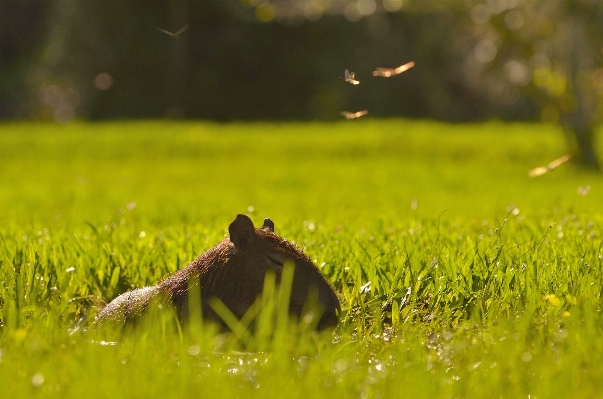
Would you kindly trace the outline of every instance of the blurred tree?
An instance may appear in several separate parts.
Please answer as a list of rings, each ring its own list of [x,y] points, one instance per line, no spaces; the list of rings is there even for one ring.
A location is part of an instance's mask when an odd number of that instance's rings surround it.
[[[603,2],[590,0],[487,0],[476,4],[469,11],[477,41],[470,62],[479,73],[474,75],[488,83],[490,95],[502,103],[516,104],[522,96],[534,98],[540,105],[540,117],[544,122],[562,123],[571,139],[572,151],[579,162],[600,169],[594,147],[596,125],[600,123],[603,115],[603,17]]]
[[[603,0],[385,0],[378,3],[374,0],[330,1],[326,0],[245,0],[260,10],[269,6],[276,19],[291,19],[293,14],[313,20],[327,13],[341,13],[351,22],[362,18],[375,19],[374,15],[384,12],[411,14],[425,14],[451,15],[456,26],[446,28],[446,24],[429,27],[437,35],[449,34],[441,48],[445,51],[446,65],[450,66],[456,52],[464,57],[464,62],[454,65],[465,71],[464,82],[468,87],[476,88],[475,93],[485,93],[499,116],[515,118],[528,118],[539,108],[540,119],[546,122],[561,123],[570,138],[571,151],[578,162],[600,169],[599,162],[594,150],[595,128],[603,118],[603,8]],[[419,63],[420,67],[429,68],[433,74],[434,65]],[[440,96],[446,97],[454,92],[449,89]],[[416,27],[413,34],[422,30]]]
[[[244,119],[338,119],[342,110],[368,109],[373,116],[427,117],[453,121],[466,121],[492,118],[540,120],[566,125],[575,158],[597,168],[594,126],[601,122],[603,111],[603,2],[599,0],[203,0],[162,0],[150,3],[141,0],[90,2],[82,0],[0,1],[0,118],[51,118],[64,123],[74,118],[177,117],[223,120]],[[375,78],[370,74],[375,67],[392,67],[415,60],[416,67],[393,79]],[[361,84],[355,87],[340,79],[345,69],[354,71]],[[188,24],[190,28],[174,39],[157,28],[174,32]]]
[[[27,118],[32,116],[29,107],[30,103],[28,82],[35,78],[36,71],[31,68],[44,42],[46,15],[50,6],[49,2],[30,1],[25,0],[21,1],[0,1],[0,119],[9,117],[16,118]]]

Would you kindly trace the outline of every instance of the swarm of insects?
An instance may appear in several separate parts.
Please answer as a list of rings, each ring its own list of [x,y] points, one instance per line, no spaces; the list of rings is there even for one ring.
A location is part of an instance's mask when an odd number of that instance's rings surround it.
[[[361,110],[363,111],[351,112],[345,111],[341,112],[341,115],[345,117],[347,119],[355,119],[363,116],[369,113],[368,112],[367,110]]]
[[[178,39],[181,34],[190,28],[188,24],[186,24],[178,31],[174,33],[171,32],[160,28],[158,27],[157,29],[162,32],[173,37],[174,39]]]
[[[397,75],[402,73],[406,71],[414,66],[414,62],[409,62],[405,64],[395,68],[385,68],[379,67],[375,69],[376,70],[372,72],[373,76],[389,77]]]
[[[533,178],[534,177],[540,176],[554,169],[564,163],[568,161],[571,157],[570,155],[564,155],[559,158],[554,160],[547,165],[546,166],[542,166],[532,169],[528,172],[529,176]]]
[[[373,76],[389,77],[397,75],[402,73],[406,71],[414,66],[414,62],[409,62],[405,64],[395,68],[384,68],[378,67],[372,72]],[[363,110],[355,112],[342,111],[341,114],[347,119],[355,119],[363,116],[368,114],[368,110]],[[355,73],[345,69],[345,81],[353,85],[357,85],[361,82],[355,79]]]

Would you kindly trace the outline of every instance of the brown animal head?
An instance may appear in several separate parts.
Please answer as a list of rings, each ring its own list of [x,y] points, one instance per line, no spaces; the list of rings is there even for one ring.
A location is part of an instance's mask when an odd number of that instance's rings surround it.
[[[187,293],[186,285],[192,277],[200,279],[203,314],[208,317],[216,318],[210,305],[212,297],[220,299],[237,317],[241,318],[262,292],[266,273],[270,271],[275,273],[277,282],[280,280],[284,264],[287,260],[292,260],[295,264],[289,309],[291,314],[300,316],[308,298],[313,297],[324,312],[316,328],[321,329],[338,324],[339,301],[332,287],[308,257],[292,244],[274,233],[274,223],[269,219],[265,219],[263,227],[256,229],[249,217],[239,214],[229,227],[230,237],[215,246],[185,268],[158,284],[161,291],[168,292],[177,308],[185,315],[189,312],[186,305]]]

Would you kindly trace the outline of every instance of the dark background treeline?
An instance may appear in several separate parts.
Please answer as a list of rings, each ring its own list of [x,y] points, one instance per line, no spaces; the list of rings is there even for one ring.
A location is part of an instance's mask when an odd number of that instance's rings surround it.
[[[364,15],[349,13],[351,2],[296,0],[284,2],[217,0],[168,0],[160,1],[0,0],[0,119],[53,119],[57,120],[166,117],[222,120],[285,119],[311,120],[341,118],[340,112],[366,109],[374,116],[426,117],[454,121],[466,121],[490,118],[557,121],[566,114],[590,124],[599,115],[603,80],[603,2],[591,0],[562,0],[410,1],[398,2],[396,12],[396,0],[364,0]],[[388,79],[371,76],[374,67],[394,67],[413,60],[417,65],[405,73]],[[342,80],[345,68],[355,72],[360,84],[354,87]],[[158,27],[174,32],[188,24],[189,28],[176,39],[159,31]],[[308,5],[318,4],[320,13],[307,13]]]

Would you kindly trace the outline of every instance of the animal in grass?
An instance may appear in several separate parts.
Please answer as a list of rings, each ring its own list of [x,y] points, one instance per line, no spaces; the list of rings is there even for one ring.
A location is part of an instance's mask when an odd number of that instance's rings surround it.
[[[189,287],[191,282],[198,281],[201,291],[201,308],[204,318],[221,322],[210,305],[213,298],[221,300],[236,317],[242,317],[262,292],[266,273],[270,271],[275,273],[276,280],[279,282],[285,261],[291,260],[295,263],[289,310],[291,314],[300,317],[307,300],[312,295],[323,311],[317,326],[317,330],[337,326],[340,303],[332,287],[309,258],[293,244],[275,234],[273,222],[267,218],[261,228],[255,228],[249,217],[239,214],[229,226],[230,237],[225,239],[190,263],[186,267],[163,279],[157,285],[133,290],[118,296],[97,314],[95,325],[124,325],[142,316],[151,301],[172,305],[181,322],[187,320]]]

